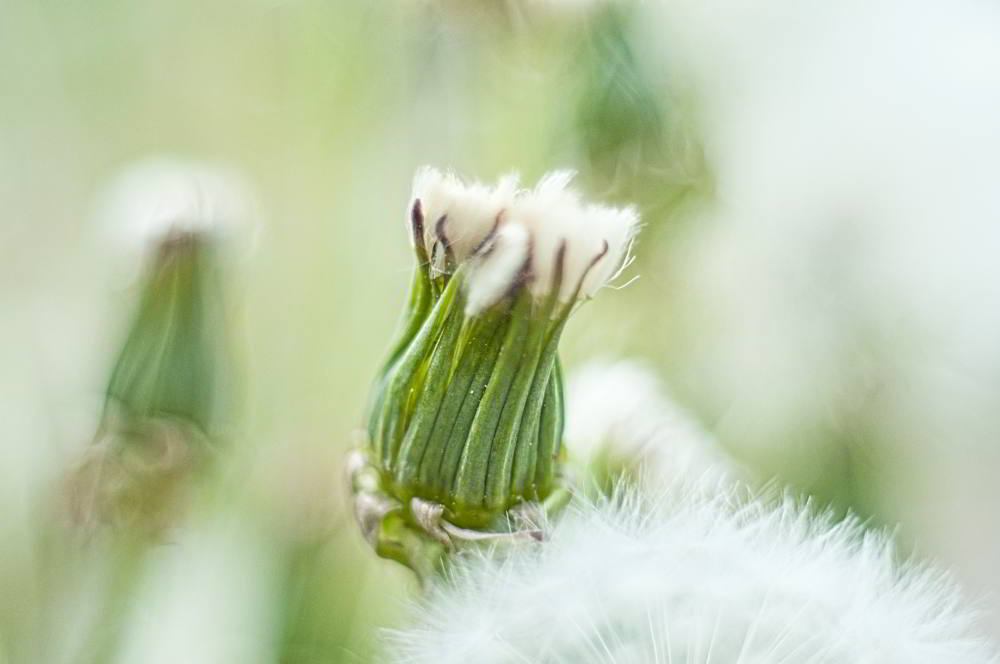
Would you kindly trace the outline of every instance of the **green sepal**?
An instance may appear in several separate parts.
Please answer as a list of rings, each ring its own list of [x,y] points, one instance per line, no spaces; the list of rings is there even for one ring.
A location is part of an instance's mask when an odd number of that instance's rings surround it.
[[[552,380],[555,349],[555,344],[550,344],[544,350],[539,360],[531,385],[518,434],[516,449],[510,483],[510,491],[511,495],[535,498],[547,488],[542,486],[540,491],[535,479],[535,473],[540,446],[540,437],[546,433],[541,430],[542,413],[546,400],[549,395],[548,386]]]
[[[473,374],[467,385],[456,379],[449,391],[449,413],[457,404],[457,412],[452,420],[440,419],[443,434],[443,455],[433,480],[427,482],[431,497],[453,510],[454,506],[452,491],[469,436],[469,432],[489,384],[511,324],[509,316],[497,319],[490,339],[481,353],[468,355],[462,366],[473,369]]]
[[[369,436],[374,439],[385,393],[385,385],[390,370],[412,341],[422,326],[432,305],[431,285],[425,269],[419,265],[415,268],[411,283],[409,297],[400,328],[400,332],[396,340],[392,345],[388,357],[379,371],[373,386],[369,406],[369,421],[368,426]]]
[[[558,343],[558,329],[553,333],[551,315],[556,298],[552,298],[532,313],[528,340],[518,367],[516,378],[508,394],[492,448],[485,500],[485,507],[490,510],[499,510],[510,506],[514,500],[526,497],[526,493],[513,491],[513,471],[520,441],[523,437],[535,439],[539,430],[532,423],[536,406],[540,412],[549,365],[545,359]],[[529,462],[530,445],[526,445],[522,453],[522,465]]]
[[[379,556],[396,561],[412,569],[416,574],[422,585],[426,585],[441,572],[446,549],[444,545],[410,524],[401,509],[387,514],[380,525],[376,538],[375,549]]]
[[[465,434],[475,412],[473,404],[477,403],[487,378],[480,378],[478,385],[476,379],[482,366],[492,367],[500,347],[499,341],[506,327],[506,312],[498,308],[467,320],[455,354],[450,379],[430,436],[430,442],[421,461],[416,489],[428,497],[441,502],[448,500],[444,491],[451,486],[464,443]],[[451,448],[452,434],[456,429],[462,432],[460,440]],[[467,402],[471,403],[463,418],[462,410]]]
[[[427,317],[405,351],[397,359],[390,370],[383,388],[382,406],[372,439],[384,471],[391,472],[394,466],[400,443],[410,416],[410,409],[421,387],[421,372],[426,369],[429,353],[434,346],[448,317],[452,313],[454,302],[460,290],[461,278],[457,273],[449,282]]]
[[[538,451],[536,455],[535,483],[538,491],[543,496],[548,487],[552,486],[555,476],[555,467],[559,459],[564,421],[564,406],[563,383],[561,364],[556,357],[551,377],[546,388],[547,395],[541,413]]]
[[[511,313],[511,323],[485,391],[467,435],[463,452],[452,489],[453,516],[459,525],[480,525],[492,515],[485,505],[486,485],[490,463],[490,459],[504,407],[529,338],[531,298],[527,296],[519,297]]]
[[[429,358],[427,369],[422,380],[423,387],[416,399],[393,469],[396,483],[405,487],[412,486],[417,480],[422,460],[443,403],[458,346],[458,340],[465,320],[459,307],[453,305],[449,312],[441,334]]]

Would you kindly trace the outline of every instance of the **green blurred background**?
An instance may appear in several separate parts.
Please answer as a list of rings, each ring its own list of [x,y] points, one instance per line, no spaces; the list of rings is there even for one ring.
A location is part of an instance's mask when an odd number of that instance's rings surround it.
[[[1000,467],[1000,368],[995,225],[998,121],[975,110],[997,101],[997,14],[967,3],[931,10],[890,1],[825,8],[810,3],[772,2],[753,11],[733,4],[591,2],[274,0],[153,2],[4,0],[0,10],[0,391],[0,662],[156,661],[372,662],[378,626],[391,626],[415,588],[406,572],[371,555],[353,528],[339,464],[362,418],[368,386],[398,319],[412,263],[403,221],[413,171],[426,162],[486,180],[517,169],[528,183],[552,168],[574,168],[588,197],[640,206],[645,224],[628,288],[603,293],[573,318],[562,346],[568,368],[594,356],[639,356],[657,366],[675,394],[762,482],[774,478],[841,510],[854,509],[877,525],[899,523],[902,547],[946,561],[977,592],[1000,591],[996,472]],[[95,224],[95,200],[121,168],[154,153],[225,163],[242,171],[256,192],[262,222],[253,253],[231,269],[232,335],[242,365],[229,457],[173,541],[123,571],[120,542],[67,543],[49,509],[59,476],[91,438],[105,381],[129,318],[132,296],[120,279],[121,254]],[[960,48],[960,60],[909,59],[922,45]]]

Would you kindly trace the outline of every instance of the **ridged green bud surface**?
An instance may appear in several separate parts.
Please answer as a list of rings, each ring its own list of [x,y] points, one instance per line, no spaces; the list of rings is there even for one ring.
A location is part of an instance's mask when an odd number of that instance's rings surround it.
[[[400,348],[379,379],[369,424],[370,449],[390,493],[404,503],[414,496],[445,505],[447,520],[464,527],[500,527],[504,512],[517,502],[543,500],[551,490],[559,453],[563,419],[560,381],[556,353],[561,331],[569,311],[552,297],[538,302],[525,290],[517,290],[482,312],[467,315],[462,286],[464,274],[462,269],[436,286],[422,269],[414,280],[415,290],[441,293],[429,301],[418,325],[408,325]],[[410,301],[422,299],[418,293]]]
[[[518,534],[512,509],[533,505],[547,506],[560,492],[568,494],[561,472],[564,403],[557,345],[573,309],[615,277],[626,264],[637,220],[634,210],[584,205],[568,187],[570,175],[559,172],[546,177],[531,191],[518,190],[514,178],[505,178],[495,187],[463,183],[453,176],[427,170],[418,173],[409,218],[416,263],[401,331],[375,381],[369,407],[366,448],[358,464],[366,470],[352,474],[359,524],[379,552],[419,570],[428,567],[419,546],[412,546],[414,533],[426,532],[436,554],[456,538],[467,540]]]

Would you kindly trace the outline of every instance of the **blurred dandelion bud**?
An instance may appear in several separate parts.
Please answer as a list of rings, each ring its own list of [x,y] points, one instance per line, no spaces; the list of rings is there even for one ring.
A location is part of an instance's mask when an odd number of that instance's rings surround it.
[[[622,475],[630,476],[651,487],[660,488],[682,483],[690,487],[701,487],[710,491],[744,478],[747,472],[720,447],[716,440],[670,398],[660,380],[650,367],[636,360],[595,360],[579,368],[568,378],[566,440],[575,457],[590,471],[599,487],[609,490]]]
[[[915,563],[900,563],[890,540],[884,534],[868,532],[854,519],[838,523],[788,499],[774,501],[747,497],[742,490],[730,489],[711,496],[703,492],[679,493],[662,502],[646,500],[627,490],[597,503],[576,502],[556,526],[545,546],[517,548],[498,558],[485,552],[458,557],[449,568],[448,581],[435,585],[415,608],[408,626],[388,633],[386,661],[433,664],[535,662],[542,664],[603,664],[611,662],[709,664],[775,664],[810,662],[829,664],[910,664],[914,663],[989,664],[996,661],[994,648],[976,632],[976,612],[969,608],[947,574]]]
[[[529,505],[556,506],[567,497],[560,470],[564,402],[556,349],[565,323],[578,303],[591,297],[627,267],[638,220],[636,211],[585,204],[570,187],[571,173],[558,172],[545,176],[534,189],[520,190],[514,176],[503,177],[495,186],[462,183],[456,176],[425,167],[415,177],[409,221],[417,263],[402,331],[375,383],[370,409],[367,445],[353,481],[359,505],[373,506],[357,515],[381,553],[415,567],[413,552],[396,553],[399,542],[388,544],[384,527],[409,528],[447,548],[463,540],[525,535],[511,521],[531,521]]]
[[[592,168],[608,177],[624,168],[634,175],[642,175],[643,168],[665,167],[663,151],[668,129],[656,82],[643,66],[642,54],[637,52],[634,6],[611,2],[593,3],[603,9],[596,13],[583,41],[579,59],[584,76],[577,107],[576,121],[582,147]]]
[[[241,199],[242,186],[224,173],[201,166],[153,160],[126,171],[113,187],[104,208],[105,220],[118,228],[123,242],[142,258],[142,271],[137,282],[137,305],[107,384],[104,410],[96,437],[71,479],[72,508],[80,521],[140,522],[157,530],[170,516],[170,507],[183,481],[214,450],[230,386],[230,363],[220,255],[242,214],[249,214],[249,203]]]

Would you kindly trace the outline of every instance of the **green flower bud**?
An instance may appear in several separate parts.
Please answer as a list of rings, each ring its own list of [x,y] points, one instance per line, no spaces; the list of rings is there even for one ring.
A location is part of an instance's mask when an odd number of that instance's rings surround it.
[[[570,174],[552,173],[531,191],[518,191],[515,178],[503,178],[496,187],[462,184],[456,177],[425,169],[416,177],[409,223],[417,262],[402,330],[376,380],[369,412],[367,462],[377,470],[380,494],[398,502],[414,522],[422,522],[421,506],[437,505],[434,518],[452,528],[491,532],[510,530],[509,510],[519,505],[544,502],[556,491],[562,455],[563,391],[557,351],[560,336],[573,309],[616,276],[626,264],[638,218],[633,210],[584,205],[568,187]]]
[[[229,388],[230,366],[220,255],[227,226],[246,211],[235,182],[211,169],[155,161],[127,171],[113,191],[106,214],[121,237],[130,243],[145,263],[138,281],[138,302],[107,384],[104,410],[96,437],[71,478],[71,506],[80,522],[137,523],[156,530],[170,522],[173,502],[185,478],[213,454]]]

